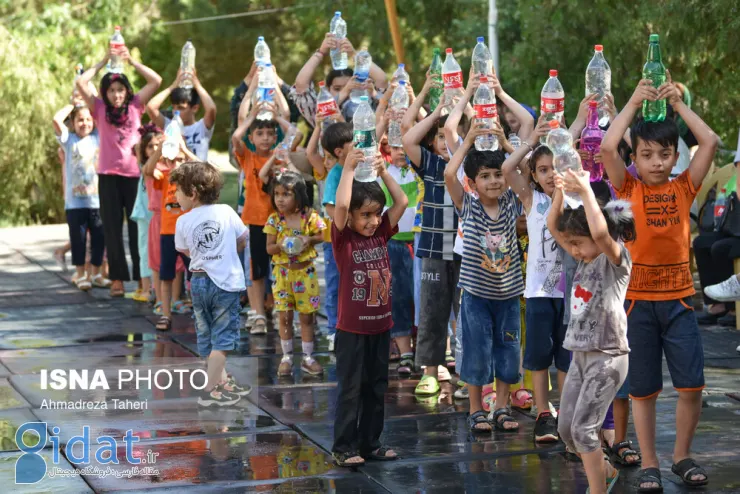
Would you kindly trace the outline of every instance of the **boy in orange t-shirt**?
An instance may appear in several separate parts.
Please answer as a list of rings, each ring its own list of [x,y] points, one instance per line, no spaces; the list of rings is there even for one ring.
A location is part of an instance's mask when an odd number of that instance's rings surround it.
[[[630,350],[628,379],[635,427],[642,453],[642,469],[639,479],[639,491],[652,491],[663,488],[655,446],[656,400],[662,388],[662,356],[664,352],[674,386],[679,393],[676,414],[677,419],[672,471],[688,485],[705,485],[708,480],[707,474],[690,456],[690,448],[701,414],[704,360],[701,336],[692,306],[693,280],[689,265],[690,207],[711,165],[718,143],[717,136],[682,100],[680,91],[667,72],[667,81],[657,89],[650,80],[641,80],[628,103],[611,125],[601,145],[604,166],[618,197],[631,202],[637,233],[637,239],[627,245],[633,260],[633,267],[625,304],[628,320],[628,339]],[[620,140],[645,100],[649,104],[664,99],[668,102],[696,137],[699,146],[687,170],[670,182],[670,174],[678,159],[678,127],[672,118],[654,123],[639,118],[631,129],[632,155],[640,180],[628,174],[617,150]]]

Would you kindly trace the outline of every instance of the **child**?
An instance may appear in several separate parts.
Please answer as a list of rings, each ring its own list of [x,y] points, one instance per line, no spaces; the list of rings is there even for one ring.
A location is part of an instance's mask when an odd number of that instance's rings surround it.
[[[94,287],[109,287],[111,282],[103,277],[100,271],[105,248],[102,220],[101,222],[97,169],[100,144],[98,134],[88,107],[68,104],[54,115],[53,123],[58,142],[64,147],[65,163],[65,209],[69,231],[72,254],[72,262],[76,270],[73,283],[82,291],[87,291]],[[91,274],[85,271],[88,231],[90,235],[92,252],[91,259]],[[73,131],[71,134],[64,122],[68,115],[72,118]]]
[[[492,132],[476,121],[443,173],[449,194],[465,224],[462,265],[460,272],[460,285],[463,290],[460,312],[463,356],[459,378],[468,384],[470,401],[469,429],[474,433],[492,431],[481,402],[481,388],[496,379],[496,403],[490,419],[498,431],[514,431],[520,428],[508,409],[509,385],[519,383],[520,328],[519,309],[519,296],[524,292],[515,224],[518,217],[515,194],[508,188],[501,172],[504,155],[503,151],[485,152],[470,150],[477,136]],[[478,198],[465,192],[456,174],[464,159],[465,174]]]
[[[526,300],[525,314],[528,339],[524,353],[523,368],[532,371],[535,402],[538,414],[534,430],[535,442],[554,442],[558,440],[556,421],[549,410],[549,367],[554,362],[558,372],[558,381],[560,391],[570,364],[570,354],[562,347],[565,331],[563,320],[563,292],[559,286],[562,272],[562,254],[546,224],[554,190],[553,154],[547,146],[538,146],[539,141],[549,130],[547,123],[541,118],[536,129],[504,163],[502,168],[507,181],[522,203],[526,216],[529,241],[528,247],[525,296]],[[518,169],[528,152],[532,152],[527,170],[520,174]]]
[[[641,80],[625,108],[612,123],[603,140],[601,150],[604,166],[618,197],[631,202],[637,231],[637,240],[628,245],[634,266],[625,302],[628,318],[628,339],[631,348],[628,377],[634,422],[642,454],[642,467],[639,482],[640,492],[662,491],[662,482],[655,447],[655,424],[657,396],[662,389],[662,353],[664,353],[674,386],[678,391],[676,435],[672,471],[690,486],[708,484],[708,475],[690,456],[690,447],[701,414],[704,359],[701,336],[692,306],[694,285],[689,263],[690,206],[711,165],[718,143],[717,135],[682,102],[680,93],[667,72],[667,81],[656,90],[649,80]],[[674,121],[650,122],[639,119],[631,128],[632,156],[641,180],[628,174],[618,152],[619,142],[645,100],[656,101],[666,98],[696,137],[699,145],[688,169],[673,181],[668,179],[677,160],[678,130]]]
[[[225,371],[226,352],[236,348],[240,327],[240,291],[245,290],[245,279],[238,252],[246,246],[248,231],[230,205],[215,204],[224,183],[220,173],[212,164],[200,162],[187,162],[169,172],[170,183],[176,187],[175,197],[183,210],[190,212],[177,218],[175,240],[177,250],[191,259],[192,278],[191,285],[199,354],[207,358],[208,383],[198,398],[198,404],[205,407],[233,405],[250,392],[251,388],[239,386]]]
[[[311,375],[320,375],[324,369],[312,356],[314,348],[313,315],[319,310],[319,284],[314,262],[317,255],[314,245],[323,242],[324,223],[316,211],[311,208],[309,204],[305,181],[299,173],[285,170],[274,177],[271,187],[271,203],[276,212],[270,215],[263,230],[267,237],[266,252],[272,256],[273,270],[273,282],[272,289],[275,302],[275,309],[279,314],[279,329],[283,356],[278,369],[278,376],[290,376],[292,372],[293,340],[293,311],[298,311],[300,319],[303,358],[300,370]],[[285,246],[285,240],[291,238],[302,245],[299,252],[294,252]]]
[[[617,470],[605,461],[599,434],[609,407],[627,375],[629,349],[626,336],[627,324],[624,303],[632,265],[630,254],[620,241],[631,242],[635,240],[635,225],[629,204],[624,201],[611,201],[602,211],[591,188],[588,173],[582,171],[577,174],[570,169],[565,177],[558,176],[554,178],[557,189],[547,220],[547,227],[559,245],[578,261],[571,300],[571,316],[563,346],[574,353],[561,393],[561,405],[558,420],[558,430],[569,450],[579,453],[585,468],[591,493],[606,493],[605,480],[609,482],[609,491],[616,479]],[[583,208],[564,210],[563,191],[577,193],[583,201]]]
[[[384,418],[384,395],[388,386],[388,359],[390,343],[389,331],[392,326],[391,275],[386,243],[397,231],[397,225],[407,206],[407,199],[400,187],[389,174],[380,155],[376,155],[375,165],[378,175],[386,186],[393,200],[393,206],[384,213],[385,197],[377,182],[353,182],[356,165],[365,158],[361,150],[352,148],[342,158],[344,166],[336,197],[332,235],[333,250],[340,276],[340,283],[336,344],[337,375],[338,387],[332,452],[338,466],[356,466],[364,464],[365,459],[391,460],[396,458],[396,452],[380,444]]]
[[[207,161],[210,141],[213,135],[217,112],[216,106],[211,97],[201,84],[196,73],[184,74],[178,69],[177,77],[170,86],[153,97],[146,107],[147,112],[153,123],[164,129],[169,124],[170,119],[165,117],[160,111],[160,107],[169,96],[173,111],[178,111],[184,127],[182,134],[186,142],[188,149],[202,161]],[[192,89],[181,88],[179,85],[184,76],[190,77],[193,85]],[[195,117],[199,111],[201,102],[205,112],[204,117],[196,121]]]

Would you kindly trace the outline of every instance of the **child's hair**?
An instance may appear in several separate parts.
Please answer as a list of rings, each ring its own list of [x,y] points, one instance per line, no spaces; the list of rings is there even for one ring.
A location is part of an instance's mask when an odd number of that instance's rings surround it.
[[[649,122],[640,117],[631,128],[630,132],[633,151],[637,152],[638,140],[641,139],[646,142],[656,142],[664,147],[668,147],[673,146],[674,150],[678,149],[679,130],[677,125],[673,119],[666,119],[661,122]]]
[[[434,141],[439,130],[439,129],[443,129],[449,115],[443,115],[422,139],[421,145],[430,152],[434,153]],[[463,114],[458,125],[463,127],[462,138],[466,134],[469,129],[470,120],[468,119],[467,115]]]
[[[540,192],[544,192],[540,184],[536,182],[535,178],[536,170],[536,164],[539,159],[544,156],[554,156],[551,150],[547,145],[539,144],[532,152],[528,161],[529,175],[530,182],[534,185],[535,189]]]
[[[70,113],[69,118],[70,122],[74,123],[74,121],[79,112],[83,110],[87,110],[90,111],[89,107],[85,105],[78,105],[80,106],[75,106],[73,109]]]
[[[505,155],[502,150],[490,151],[479,151],[473,148],[467,154],[463,165],[465,174],[470,180],[475,181],[475,179],[482,169],[488,168],[497,170],[501,170],[501,166],[505,160]]]
[[[366,202],[376,202],[383,208],[386,206],[386,197],[380,185],[376,182],[362,182],[355,180],[352,185],[352,193],[349,207],[349,211],[351,212],[361,208]]]
[[[272,119],[268,120],[255,119],[249,127],[248,132],[251,133],[258,129],[274,129],[277,133],[278,126],[279,126],[276,120]]]
[[[609,234],[614,240],[621,240],[624,242],[630,242],[636,240],[636,229],[630,202],[622,200],[611,200],[606,205],[600,208],[607,222]],[[585,210],[583,206],[578,207],[580,208],[574,209],[566,208],[560,218],[558,224],[558,231],[562,232],[566,232],[572,235],[590,237],[592,236],[589,227]]]
[[[352,69],[347,68],[345,69],[337,69],[331,70],[328,74],[326,78],[326,88],[330,88],[334,80],[339,77],[351,77],[355,74]]]
[[[325,129],[321,138],[321,144],[325,151],[332,155],[335,159],[339,157],[334,154],[336,148],[342,148],[347,143],[353,141],[353,128],[352,124],[343,122],[338,122],[331,125]]]
[[[197,92],[189,88],[179,88],[179,87],[172,90],[170,97],[171,104],[175,105],[178,104],[187,103],[192,107],[196,105],[200,104],[200,98]]]
[[[101,79],[101,97],[106,107],[106,120],[111,124],[118,127],[122,126],[128,118],[128,107],[134,95],[133,89],[128,79],[124,74],[116,73],[108,73]],[[123,105],[119,108],[114,108],[108,99],[107,92],[110,87],[114,82],[118,82],[124,86],[127,92]]]
[[[308,195],[306,182],[300,174],[289,170],[278,172],[271,181],[270,188],[271,203],[274,210],[277,211],[278,209],[275,202],[274,193],[276,187],[281,186],[293,192],[295,198],[297,211],[301,211],[310,206]]]
[[[178,186],[185,195],[190,196],[195,193],[199,201],[203,204],[214,204],[219,198],[220,192],[223,186],[223,178],[219,170],[208,162],[192,161],[186,162],[176,168],[170,173],[169,182]]]
[[[148,123],[139,128],[138,131],[141,137],[139,147],[141,154],[142,159],[146,161],[149,157],[146,154],[146,150],[149,144],[154,137],[163,133],[162,129],[161,129],[152,123]]]

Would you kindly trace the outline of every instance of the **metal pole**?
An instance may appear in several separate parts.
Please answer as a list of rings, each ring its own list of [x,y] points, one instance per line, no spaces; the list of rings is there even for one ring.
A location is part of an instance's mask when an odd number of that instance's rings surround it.
[[[493,59],[494,70],[497,75],[499,72],[499,54],[497,34],[496,28],[498,13],[496,5],[496,0],[489,0],[488,29],[489,49],[492,55]]]

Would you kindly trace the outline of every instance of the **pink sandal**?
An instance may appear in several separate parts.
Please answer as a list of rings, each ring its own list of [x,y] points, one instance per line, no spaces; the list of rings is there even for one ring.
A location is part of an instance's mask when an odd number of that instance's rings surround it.
[[[530,410],[533,404],[533,396],[530,390],[523,388],[521,388],[511,393],[511,402],[513,407],[518,408],[524,410]]]
[[[495,404],[497,395],[491,384],[483,386],[481,394],[481,400],[482,408],[486,411],[484,412],[489,412],[495,408]]]

